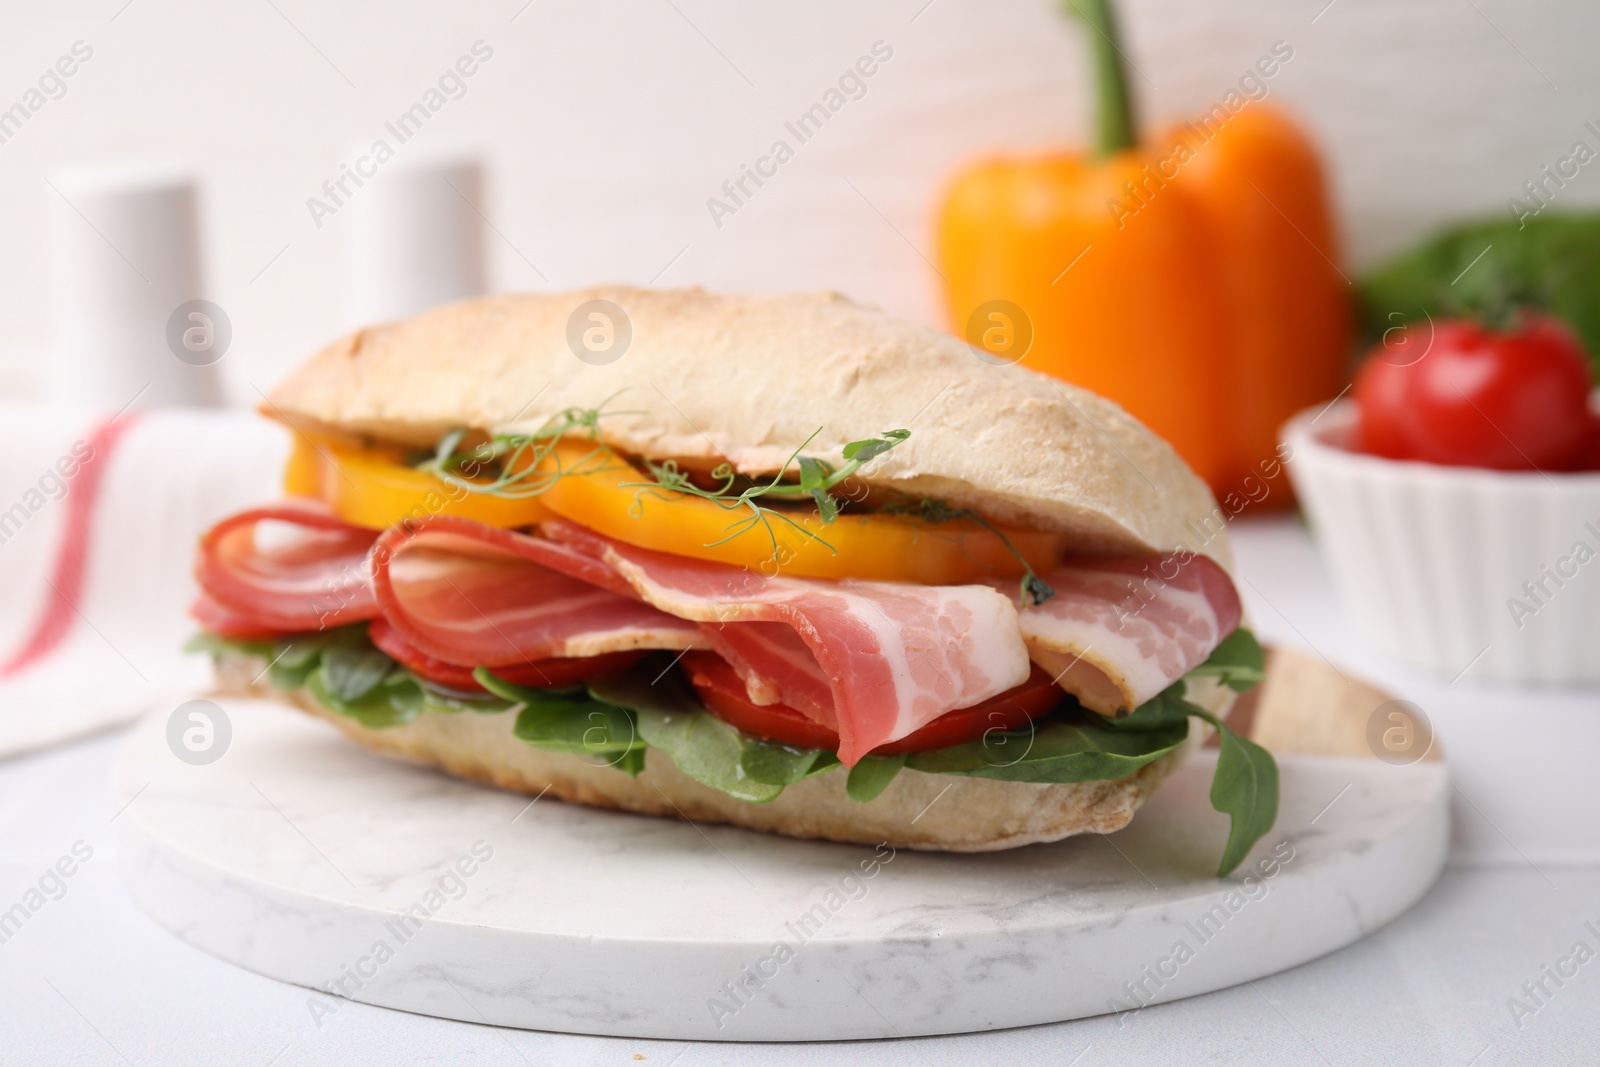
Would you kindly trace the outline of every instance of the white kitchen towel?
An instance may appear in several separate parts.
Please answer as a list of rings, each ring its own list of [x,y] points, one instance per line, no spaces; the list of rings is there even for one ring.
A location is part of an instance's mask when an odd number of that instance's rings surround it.
[[[232,511],[277,497],[289,437],[282,428],[248,412],[181,409],[128,410],[123,413],[0,406],[0,758],[56,744],[132,719],[205,683],[210,668],[202,656],[185,655],[180,647],[196,628],[185,612],[197,590],[191,573],[196,537]]]

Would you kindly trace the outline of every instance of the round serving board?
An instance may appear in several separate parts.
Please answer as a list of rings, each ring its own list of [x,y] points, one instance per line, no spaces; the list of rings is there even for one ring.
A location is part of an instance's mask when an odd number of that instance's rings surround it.
[[[497,792],[387,759],[346,742],[325,724],[274,703],[219,698],[232,730],[225,755],[200,767],[175,757],[165,716],[140,724],[119,759],[121,859],[130,893],[153,918],[196,947],[253,971],[307,987],[308,1010],[321,1017],[350,999],[442,1017],[564,1032],[705,1040],[806,1040],[892,1037],[974,1031],[1070,1019],[1198,994],[1286,969],[1353,942],[1396,916],[1428,890],[1444,863],[1448,835],[1447,770],[1435,756],[1404,766],[1377,760],[1366,747],[1366,722],[1385,697],[1298,656],[1276,653],[1251,734],[1275,747],[1282,770],[1279,822],[1230,879],[1212,877],[1228,826],[1206,799],[1216,750],[1203,750],[1169,780],[1123,832],[988,854],[935,854],[800,841],[735,829],[607,812]]]

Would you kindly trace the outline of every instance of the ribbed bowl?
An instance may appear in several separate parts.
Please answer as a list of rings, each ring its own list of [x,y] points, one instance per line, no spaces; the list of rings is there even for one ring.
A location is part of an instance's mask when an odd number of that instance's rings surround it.
[[[1451,679],[1560,684],[1600,682],[1600,474],[1549,474],[1493,471],[1396,461],[1350,450],[1357,411],[1347,400],[1325,410],[1301,412],[1284,427],[1283,437],[1292,451],[1287,466],[1349,612],[1361,633],[1380,653]]]

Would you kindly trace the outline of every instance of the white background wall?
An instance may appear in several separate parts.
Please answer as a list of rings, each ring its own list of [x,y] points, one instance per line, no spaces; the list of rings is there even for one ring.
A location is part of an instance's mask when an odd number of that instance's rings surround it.
[[[931,207],[953,165],[985,149],[1075,142],[1084,136],[1088,116],[1083,36],[1048,0],[809,0],[782,4],[708,0],[388,0],[54,0],[47,4],[4,0],[0,24],[0,107],[7,106],[79,38],[95,56],[0,152],[0,397],[38,389],[49,340],[43,173],[61,164],[150,155],[192,161],[203,175],[211,295],[231,314],[236,339],[223,365],[231,395],[242,402],[342,326],[344,218],[315,227],[305,206],[351,143],[371,140],[479,38],[495,55],[414,142],[481,144],[492,166],[487,194],[493,281],[497,288],[565,288],[602,280],[744,289],[834,288],[916,319],[938,320],[937,293],[927,263]],[[1600,118],[1600,5],[1582,0],[1333,0],[1123,0],[1125,30],[1146,120],[1178,118],[1214,102],[1275,39],[1288,40],[1296,56],[1271,83],[1272,97],[1298,110],[1328,156],[1350,258],[1364,266],[1460,213],[1505,212],[1505,200]],[[880,38],[895,49],[863,99],[852,103],[740,212],[717,229],[704,202]],[[1562,196],[1571,205],[1600,201],[1600,168],[1588,168]]]

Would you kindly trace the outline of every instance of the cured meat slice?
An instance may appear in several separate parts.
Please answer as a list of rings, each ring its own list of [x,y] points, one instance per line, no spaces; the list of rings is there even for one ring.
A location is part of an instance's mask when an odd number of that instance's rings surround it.
[[[1088,708],[1105,715],[1123,715],[1161,692],[1207,658],[1213,649],[1240,624],[1241,606],[1235,587],[1226,572],[1209,557],[1184,552],[1150,557],[1073,557],[1043,577],[1056,594],[1041,605],[1027,607],[1020,615],[1021,632],[1033,659]]]
[[[852,765],[873,748],[903,737],[953,709],[973,706],[1023,683],[1031,670],[1012,601],[996,590],[982,585],[950,586],[770,577],[740,568],[661,553],[610,540],[570,522],[555,521],[540,527],[549,537],[608,564],[648,602],[679,617],[699,621],[710,642],[738,670],[755,702],[784,702],[839,732],[839,760]]]
[[[377,601],[386,620],[410,646],[445,663],[489,668],[530,663],[557,657],[584,657],[636,649],[680,649],[706,646],[698,626],[640,601],[605,564],[556,543],[457,517],[433,516],[397,524],[381,534],[371,554]]]
[[[313,631],[373,618],[379,611],[366,558],[377,533],[347,523],[328,512],[311,506],[284,505],[247,510],[223,520],[201,536],[195,577],[209,599],[222,608],[235,626],[282,631]]]

